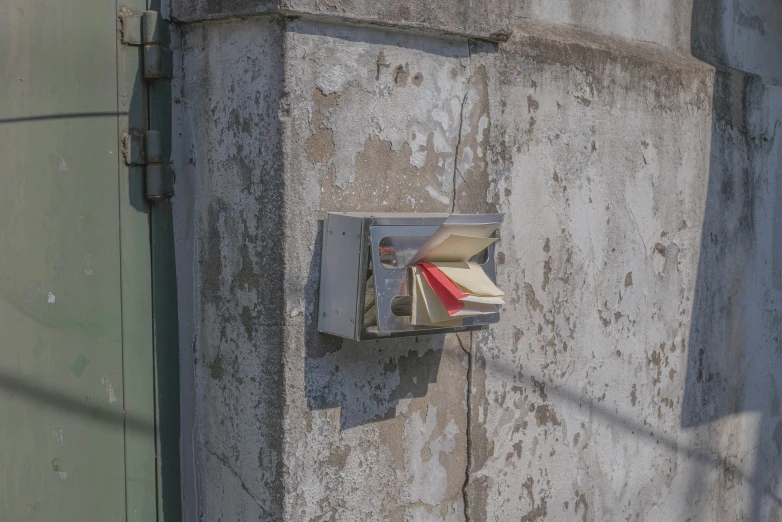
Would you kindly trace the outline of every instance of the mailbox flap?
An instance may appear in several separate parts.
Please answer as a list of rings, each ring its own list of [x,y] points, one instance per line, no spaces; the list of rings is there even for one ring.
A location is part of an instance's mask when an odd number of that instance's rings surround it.
[[[356,217],[329,213],[324,221],[319,305],[318,330],[349,338],[357,338],[357,312],[359,305],[359,292],[363,290],[361,266],[362,232],[363,220]]]

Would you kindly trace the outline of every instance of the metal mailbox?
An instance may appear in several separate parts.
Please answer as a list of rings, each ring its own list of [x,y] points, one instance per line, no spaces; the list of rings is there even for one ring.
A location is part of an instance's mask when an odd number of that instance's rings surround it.
[[[486,214],[466,215],[439,213],[327,213],[324,221],[318,321],[318,331],[356,340],[479,330],[499,321],[499,312],[464,318],[461,326],[440,327],[411,325],[409,287],[406,266],[424,244],[441,226],[476,227],[485,235],[495,234],[503,219],[503,214]],[[492,282],[496,282],[494,254],[495,244],[471,260],[479,262]],[[376,313],[371,313],[373,303]]]

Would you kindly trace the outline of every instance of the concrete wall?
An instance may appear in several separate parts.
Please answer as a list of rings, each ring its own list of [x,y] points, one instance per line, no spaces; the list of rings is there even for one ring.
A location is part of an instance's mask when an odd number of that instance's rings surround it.
[[[782,183],[777,182],[781,152],[782,88],[774,86],[782,73],[772,48],[782,33],[764,14],[781,14],[771,2],[726,11],[700,5],[603,2],[582,8],[494,1],[475,8],[460,0],[443,1],[437,10],[417,2],[250,3],[178,1],[171,8],[180,25],[175,86],[178,272],[183,369],[183,483],[186,519],[224,522],[236,520],[305,521],[782,520],[782,418],[780,414],[782,307]],[[321,219],[326,211],[506,212],[497,255],[499,283],[508,295],[501,323],[482,333],[354,343],[316,333]]]
[[[432,33],[445,33],[503,41],[514,31],[517,24],[532,20],[580,26],[598,32],[655,43],[663,46],[688,50],[690,45],[690,24],[692,0],[654,0],[582,2],[577,0],[532,0],[521,2],[514,0],[485,0],[481,2],[472,2],[465,0],[264,0],[257,1],[237,0],[173,0],[171,16],[177,21],[188,22],[281,12],[290,16],[307,16],[325,20],[346,20],[402,29],[422,29]],[[759,5],[764,1],[773,6],[768,0],[756,0]],[[754,10],[748,10],[749,15],[754,14]]]

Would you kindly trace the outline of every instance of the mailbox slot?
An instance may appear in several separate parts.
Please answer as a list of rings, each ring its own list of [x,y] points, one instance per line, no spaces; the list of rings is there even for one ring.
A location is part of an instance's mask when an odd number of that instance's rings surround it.
[[[324,221],[318,325],[321,332],[356,340],[479,330],[499,321],[499,313],[464,318],[462,326],[454,327],[411,326],[409,315],[405,315],[406,305],[405,297],[409,296],[406,266],[421,246],[445,223],[481,227],[481,230],[496,230],[502,222],[503,214],[476,215],[421,214],[328,213]],[[494,258],[495,245],[491,244],[477,260],[492,281],[496,281]],[[377,314],[366,314],[374,301]]]

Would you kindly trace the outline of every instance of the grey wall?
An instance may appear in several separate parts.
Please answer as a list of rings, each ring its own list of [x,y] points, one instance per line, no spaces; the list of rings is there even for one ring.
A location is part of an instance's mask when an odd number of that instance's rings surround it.
[[[782,183],[778,183],[782,114],[781,9],[771,1],[717,6],[704,3],[573,4],[443,1],[437,10],[417,2],[209,2],[173,1],[172,15],[180,20],[175,88],[178,271],[183,377],[183,483],[186,520],[361,521],[782,520],[782,418],[780,414],[782,307]],[[482,333],[354,343],[316,333],[321,219],[326,211],[505,212],[497,257],[499,283],[508,295],[501,323]]]

